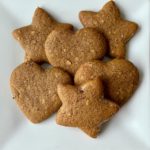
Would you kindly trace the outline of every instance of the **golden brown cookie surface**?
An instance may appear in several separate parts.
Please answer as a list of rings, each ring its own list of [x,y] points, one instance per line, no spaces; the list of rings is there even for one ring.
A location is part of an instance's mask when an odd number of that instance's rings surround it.
[[[15,30],[13,31],[13,35],[16,40],[18,40],[18,41],[24,49],[26,54],[26,60],[31,60],[37,62],[47,62],[47,59],[45,53],[44,44],[47,37],[50,32],[56,29],[64,29],[71,28],[73,27],[69,24],[65,24],[59,23],[50,16],[45,10],[41,8],[37,8],[35,11],[32,21],[32,24]]]
[[[125,57],[125,46],[128,40],[134,35],[137,30],[138,27],[136,23],[129,21],[125,20],[122,18],[121,17],[119,10],[116,5],[114,1],[109,1],[109,2],[104,5],[104,6],[99,12],[83,11],[80,12],[79,17],[82,24],[86,27],[92,27],[97,29],[104,34],[109,43],[109,55],[112,57],[122,58]]]
[[[88,135],[92,137],[96,137],[98,134],[100,130],[100,125],[111,118],[118,110],[119,109],[118,105],[108,100],[104,99],[103,94],[103,87],[101,82],[99,78],[96,78],[98,79],[88,81],[80,86],[65,85],[59,84],[57,90],[58,94],[62,102],[62,105],[57,114],[56,121],[57,123],[61,125],[74,127],[78,127],[88,134]]]
[[[87,81],[95,78],[100,77],[104,83],[105,88],[105,92],[106,96],[118,104],[122,105],[123,104],[130,98],[136,89],[138,85],[139,79],[139,73],[136,67],[130,62],[126,60],[122,59],[115,59],[110,61],[103,63],[105,62],[99,61],[94,61],[88,62],[80,66],[80,67],[76,73],[75,76],[75,83],[77,84],[81,84]]]
[[[90,60],[101,58],[104,56],[106,47],[106,43],[104,37],[100,33],[95,30],[91,28],[85,28],[77,31],[76,32],[72,30],[61,30],[53,31],[48,37],[45,44],[45,48],[46,54],[50,64],[54,66],[61,67],[65,70],[66,70],[72,74],[74,74],[78,68],[81,64]]]
[[[13,96],[20,108],[28,118],[30,120],[35,123],[36,123],[40,122],[46,119],[53,113],[58,110],[61,105],[61,102],[56,92],[57,84],[62,83],[71,83],[71,79],[69,75],[65,72],[62,70],[58,68],[50,68],[44,69],[42,68],[38,65],[33,62],[26,62],[17,67],[13,72],[11,76],[10,83],[10,84],[12,91]]]

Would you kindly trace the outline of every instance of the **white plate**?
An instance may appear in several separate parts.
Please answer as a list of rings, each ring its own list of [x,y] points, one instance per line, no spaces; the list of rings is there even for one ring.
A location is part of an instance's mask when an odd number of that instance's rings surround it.
[[[107,0],[28,0],[0,0],[0,150],[78,150],[108,150],[112,149],[119,150],[150,150],[150,113],[149,74],[150,76],[149,70],[150,66],[149,61],[149,26],[150,28],[149,19],[149,8],[150,0],[133,0],[135,1],[127,0],[115,0],[123,12],[126,18],[138,23],[140,27],[139,31],[136,35],[130,42],[128,49],[129,54],[128,58],[140,69],[140,86],[134,95],[130,100],[109,123],[97,139],[92,139],[78,129],[63,127],[55,124],[55,115],[42,123],[35,125],[27,120],[20,111],[13,100],[12,101],[9,85],[9,78],[12,71],[16,66],[22,63],[24,54],[22,49],[16,41],[12,38],[11,33],[13,29],[29,24],[31,20],[34,11],[37,6],[40,6],[44,8],[62,22],[69,22],[73,24],[77,27],[82,27],[78,18],[78,12],[81,10],[93,10],[98,11]]]

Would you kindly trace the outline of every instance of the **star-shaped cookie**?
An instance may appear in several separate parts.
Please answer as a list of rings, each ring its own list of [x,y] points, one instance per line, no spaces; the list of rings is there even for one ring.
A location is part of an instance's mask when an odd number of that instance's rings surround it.
[[[44,45],[46,39],[50,32],[56,29],[67,29],[72,28],[72,25],[68,24],[59,23],[48,14],[45,10],[41,8],[37,8],[35,11],[32,21],[31,25],[26,26],[15,30],[13,31],[13,35],[16,40],[18,40],[18,41],[24,49],[26,54],[25,59],[27,60],[31,60],[37,62],[47,62],[47,58],[45,54]]]
[[[57,87],[57,91],[60,98],[62,102],[62,105],[57,114],[56,121],[57,123],[61,125],[74,127],[78,127],[81,129],[90,136],[92,137],[96,137],[100,130],[100,125],[111,118],[114,114],[118,111],[119,107],[118,105],[108,100],[104,99],[103,94],[103,87],[101,82],[99,78],[96,79],[92,80],[91,80],[79,86],[68,85],[60,84]]]
[[[113,1],[109,1],[109,2],[105,4],[103,8],[98,12],[86,11],[81,11],[79,15],[80,20],[82,24],[86,27],[92,27],[97,29],[104,34],[108,41],[109,45],[109,54],[111,57],[124,58],[126,53],[125,50],[125,46],[129,39],[134,35],[137,30],[138,26],[136,23],[129,21],[125,20],[121,17],[119,9]]]

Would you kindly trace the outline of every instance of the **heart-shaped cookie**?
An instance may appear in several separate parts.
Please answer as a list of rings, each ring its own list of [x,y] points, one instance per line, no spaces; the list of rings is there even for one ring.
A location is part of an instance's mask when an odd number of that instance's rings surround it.
[[[89,80],[99,77],[103,80],[105,88],[105,95],[112,100],[120,105],[124,104],[132,95],[136,89],[139,81],[139,73],[136,67],[130,62],[126,60],[122,59],[115,59],[111,61],[109,61],[105,63],[101,61],[94,61],[88,62],[80,66],[80,67],[76,73],[75,76],[75,83],[77,84],[81,84]]]
[[[97,31],[91,28],[85,28],[75,32],[71,29],[53,31],[48,37],[45,43],[45,47],[46,55],[50,64],[54,65],[52,66],[60,67],[66,70],[72,74],[74,74],[78,68],[81,64],[90,60],[99,59],[103,57],[105,53],[106,45],[105,39],[104,38],[102,34],[101,34]]]
[[[28,118],[30,120],[34,123],[37,123],[42,121],[46,119],[53,113],[58,110],[61,105],[61,102],[57,94],[57,84],[62,83],[71,83],[71,79],[69,75],[65,72],[62,70],[58,68],[50,68],[44,69],[40,67],[40,66],[33,62],[26,62],[17,67],[13,72],[11,76],[10,83],[14,99],[15,99],[20,108]]]

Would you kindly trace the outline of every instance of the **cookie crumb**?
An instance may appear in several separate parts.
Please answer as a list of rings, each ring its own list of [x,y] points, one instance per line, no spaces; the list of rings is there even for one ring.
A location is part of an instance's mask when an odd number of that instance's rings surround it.
[[[68,49],[63,49],[64,52],[68,51],[66,50]]]
[[[79,58],[77,57],[75,57],[75,61],[79,61]]]
[[[99,21],[102,23],[104,23],[104,20]]]
[[[91,49],[90,51],[91,53],[95,53],[95,50]]]
[[[73,63],[69,60],[67,60],[66,63],[67,65],[71,65]]]
[[[124,38],[124,36],[125,35],[121,34],[121,38]]]
[[[31,35],[34,35],[35,33],[35,31],[31,31]]]
[[[16,39],[19,41],[21,40],[21,39],[18,35]]]
[[[44,104],[45,104],[45,99],[43,99],[45,98],[41,99],[41,103]]]
[[[87,107],[89,104],[89,100],[87,100],[86,103]]]

